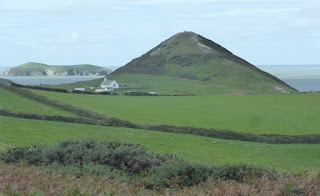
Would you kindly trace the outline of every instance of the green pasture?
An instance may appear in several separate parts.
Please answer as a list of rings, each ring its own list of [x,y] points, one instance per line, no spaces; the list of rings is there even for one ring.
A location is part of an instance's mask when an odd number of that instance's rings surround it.
[[[58,140],[74,138],[92,138],[105,141],[117,141],[135,143],[140,144],[152,152],[167,153],[171,153],[190,161],[205,164],[248,163],[259,165],[263,165],[283,170],[287,168],[291,168],[296,171],[302,171],[308,168],[319,168],[320,152],[320,144],[266,144],[225,140],[184,134],[164,133],[145,130],[140,130],[124,128],[106,127],[67,123],[32,120],[4,117],[0,117],[0,148],[4,148],[8,145],[16,146],[33,144],[37,143],[44,144],[52,144]]]
[[[16,112],[20,112],[33,113],[48,115],[73,116],[75,116],[74,114],[60,110],[56,109],[52,107],[23,97],[0,86],[0,109],[4,109]]]
[[[221,129],[264,134],[284,134],[288,135],[311,134],[320,134],[320,125],[319,121],[320,117],[320,93],[310,94],[268,95],[257,95],[235,96],[226,95],[220,96],[198,96],[168,97],[147,97],[90,95],[69,94],[32,90],[37,93],[59,101],[86,109],[102,113],[110,117],[115,117],[136,122],[159,124],[167,124],[185,126],[190,126]]]

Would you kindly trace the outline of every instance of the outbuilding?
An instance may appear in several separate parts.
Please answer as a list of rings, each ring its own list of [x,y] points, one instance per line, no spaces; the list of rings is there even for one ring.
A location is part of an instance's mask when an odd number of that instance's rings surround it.
[[[105,77],[103,82],[101,84],[101,88],[104,89],[117,89],[119,88],[119,84],[114,80],[108,80],[107,77]]]
[[[85,88],[75,88],[75,91],[79,91],[84,92],[85,90]]]

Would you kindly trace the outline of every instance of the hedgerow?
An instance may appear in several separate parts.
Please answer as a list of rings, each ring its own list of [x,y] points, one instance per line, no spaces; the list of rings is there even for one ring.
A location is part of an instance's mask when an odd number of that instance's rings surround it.
[[[224,130],[219,130],[203,128],[192,127],[188,127],[169,125],[151,125],[147,124],[135,123],[128,121],[115,118],[93,119],[94,118],[77,117],[51,116],[19,112],[13,112],[6,110],[0,109],[0,115],[5,116],[16,117],[21,118],[42,120],[55,121],[85,124],[105,126],[109,126],[130,128],[173,133],[187,134],[196,135],[215,138],[235,140],[253,142],[280,144],[300,143],[302,144],[306,143],[312,144],[316,144],[320,143],[320,134],[298,135],[288,135],[266,134],[258,134],[239,132]]]
[[[35,86],[25,85],[17,84],[12,82],[11,84],[10,82],[11,86],[22,88],[34,89],[39,90],[51,91],[56,92],[65,93],[69,93],[69,91],[65,89],[61,89],[53,88],[45,87]]]
[[[1,85],[1,87],[6,88],[6,89],[16,93],[24,97],[31,99],[35,101],[40,102],[53,107],[76,114],[77,115],[89,118],[100,119],[104,119],[106,118],[105,115],[104,115],[94,112],[80,108],[67,104],[54,100],[48,98],[43,96],[41,96],[29,91],[22,88],[18,88],[11,86],[5,85]]]
[[[256,134],[243,132],[239,132],[227,130],[220,130],[209,128],[205,128],[181,126],[169,125],[164,124],[156,125],[137,123],[132,122],[115,118],[109,118],[104,115],[98,113],[83,109],[38,95],[27,90],[5,85],[1,85],[5,88],[27,98],[44,103],[53,107],[76,114],[83,117],[78,118],[55,116],[50,116],[34,114],[20,113],[11,112],[4,110],[0,110],[0,115],[3,115],[15,117],[29,118],[33,119],[58,121],[100,125],[107,126],[111,126],[131,128],[174,133],[190,134],[208,137],[243,141],[267,143],[278,143],[282,144],[299,143],[308,143],[313,144],[320,143],[320,134],[296,135],[261,134]]]

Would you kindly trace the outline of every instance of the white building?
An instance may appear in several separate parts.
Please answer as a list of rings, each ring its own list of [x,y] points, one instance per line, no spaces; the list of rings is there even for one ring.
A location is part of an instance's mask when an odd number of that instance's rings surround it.
[[[96,89],[95,91],[96,93],[100,93],[105,92],[114,91],[114,89]]]
[[[107,77],[105,77],[103,82],[101,84],[101,88],[104,89],[117,89],[119,88],[119,84],[114,80],[108,80]]]
[[[85,88],[75,88],[75,91],[85,91]]]

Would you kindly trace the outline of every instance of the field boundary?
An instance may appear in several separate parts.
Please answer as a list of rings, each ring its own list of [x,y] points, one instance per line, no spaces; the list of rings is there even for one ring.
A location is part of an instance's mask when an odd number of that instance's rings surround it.
[[[44,96],[38,95],[34,93],[24,89],[15,87],[8,85],[0,85],[2,87],[15,93],[24,97],[53,107],[62,110],[76,114],[76,115],[88,118],[99,119],[99,120],[106,119],[106,116],[102,114],[94,112],[67,104],[51,99],[48,98]]]
[[[293,143],[298,144],[320,144],[320,134],[294,135],[264,134],[258,134],[243,132],[239,132],[227,130],[219,130],[212,128],[203,128],[188,126],[179,126],[163,124],[157,124],[137,123],[116,118],[111,118],[99,113],[84,109],[39,95],[28,90],[7,85],[2,85],[0,86],[26,98],[34,100],[56,108],[62,110],[78,115],[78,118],[74,117],[51,116],[19,112],[13,112],[6,110],[0,110],[0,115],[22,118],[41,120],[55,121],[75,123],[108,126],[130,128],[173,133],[178,133],[203,136],[214,138],[233,140],[262,143],[285,144]]]
[[[81,117],[75,117],[53,116],[42,115],[29,113],[17,112],[13,112],[6,110],[0,110],[0,116],[5,116],[17,118],[21,118],[38,120],[55,121],[61,122],[94,125],[116,127],[120,127],[138,129],[150,131],[157,131],[162,132],[195,135],[213,138],[233,140],[252,142],[260,143],[281,144],[320,144],[320,134],[298,135],[288,135],[266,134],[256,134],[230,131],[226,130],[219,130],[203,128],[191,127],[187,127],[168,125],[154,125],[135,123],[128,121],[115,118],[107,118],[103,120],[98,120],[89,118]]]

